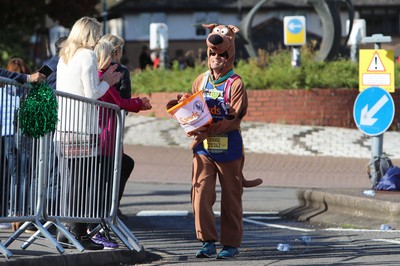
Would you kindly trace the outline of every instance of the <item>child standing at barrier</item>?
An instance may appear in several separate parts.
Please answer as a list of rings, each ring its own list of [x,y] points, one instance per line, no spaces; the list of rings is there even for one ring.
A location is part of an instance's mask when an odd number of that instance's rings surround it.
[[[118,65],[116,71],[121,72],[122,76],[121,80],[114,85],[120,94],[122,98],[131,99],[131,83],[130,72],[127,67],[121,64],[121,60],[123,53],[124,40],[120,37],[116,35],[110,34],[106,34],[100,39],[111,42],[113,46],[113,50],[111,56],[111,65],[116,64]],[[119,203],[125,189],[125,185],[134,168],[135,161],[129,156],[127,154],[123,154],[122,162],[121,175],[121,181],[119,195]],[[117,213],[117,214],[120,219],[125,221],[129,218],[125,214],[124,215],[119,207]]]
[[[152,108],[150,101],[147,97],[137,98],[130,98],[128,99],[122,98],[120,94],[114,86],[110,86],[109,90],[98,100],[115,104],[122,109],[132,112],[138,112],[144,110],[149,110]],[[100,126],[102,130],[101,135],[102,154],[107,162],[108,161],[113,160],[114,156],[113,152],[114,150],[116,133],[115,122],[113,118],[110,118],[106,121],[100,119]],[[95,51],[98,61],[99,74],[100,78],[110,66],[112,54],[114,50],[113,44],[104,38],[103,38],[96,44]],[[125,185],[133,169],[134,163],[133,159],[126,154],[122,152],[122,158],[120,171],[121,175],[118,199],[118,206],[120,202]],[[104,236],[100,234],[96,234],[92,239],[94,242],[103,244],[104,246],[108,246],[108,239]],[[111,170],[108,174],[111,179],[112,174]]]
[[[117,66],[111,67],[104,74],[100,80],[97,71],[97,61],[96,56],[93,50],[101,35],[101,25],[96,19],[88,17],[81,17],[73,26],[69,35],[60,52],[60,58],[57,68],[56,86],[58,91],[62,91],[94,99],[97,99],[105,94],[109,87],[113,85],[121,78],[121,74],[115,71]],[[91,118],[92,113],[85,109],[81,111],[73,110],[74,106],[69,106],[72,112],[68,113],[65,109],[63,113],[59,108],[59,121],[68,121],[68,123],[58,123],[57,128],[57,133],[55,137],[56,143],[56,150],[63,146],[60,144],[62,133],[67,135],[71,132],[88,135],[96,139],[96,135],[99,131],[98,122]],[[98,159],[96,154],[86,154],[82,157],[78,158],[74,157],[70,159],[63,157],[62,151],[58,151],[60,164],[66,163],[69,169],[65,169],[65,165],[59,165],[59,171],[64,174],[65,184],[71,184],[73,191],[69,191],[69,194],[78,195],[85,195],[95,188],[77,186],[82,178],[86,178],[86,172],[91,170],[90,166],[95,167]],[[85,249],[94,250],[99,249],[103,249],[103,246],[95,243],[87,236],[87,224],[80,222],[66,223],[67,228],[72,233]],[[70,215],[75,216],[79,215],[76,210],[76,206],[70,203],[65,203],[64,212]],[[67,238],[58,231],[57,240],[60,242],[67,242]],[[69,171],[69,175],[64,173]]]
[[[118,64],[116,71],[122,73],[122,77],[114,86],[119,92],[122,98],[131,99],[131,82],[130,73],[129,69],[125,66],[121,64],[121,60],[123,53],[124,40],[120,37],[116,35],[110,34],[105,34],[101,39],[111,42],[113,46],[113,50],[111,56],[111,65]]]

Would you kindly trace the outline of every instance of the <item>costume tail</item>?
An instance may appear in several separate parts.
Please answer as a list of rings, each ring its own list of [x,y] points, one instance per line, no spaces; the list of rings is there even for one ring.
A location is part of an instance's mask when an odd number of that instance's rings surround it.
[[[251,180],[248,180],[243,177],[242,184],[243,187],[248,188],[254,187],[258,186],[263,183],[263,180],[259,178]]]

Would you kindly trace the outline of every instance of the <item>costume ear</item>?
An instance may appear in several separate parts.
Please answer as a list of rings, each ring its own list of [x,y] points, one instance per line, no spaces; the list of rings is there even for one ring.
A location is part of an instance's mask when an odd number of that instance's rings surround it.
[[[202,24],[202,27],[212,30],[218,25],[214,23],[211,24]]]
[[[239,32],[241,30],[239,28],[233,25],[228,25],[227,27],[235,33]]]

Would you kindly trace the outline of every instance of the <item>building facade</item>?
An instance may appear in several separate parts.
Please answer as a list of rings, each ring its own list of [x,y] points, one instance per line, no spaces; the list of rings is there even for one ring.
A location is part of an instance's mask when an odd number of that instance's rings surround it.
[[[128,67],[137,68],[139,55],[144,45],[149,46],[151,23],[165,23],[168,28],[168,48],[166,52],[168,61],[177,60],[183,65],[190,64],[192,60],[202,59],[205,53],[205,39],[208,33],[200,24],[207,23],[230,24],[240,26],[251,10],[261,0],[239,0],[235,1],[219,0],[172,0],[168,1],[156,0],[123,0],[108,9],[108,31],[123,37],[126,42],[125,55],[128,60]],[[252,22],[254,42],[257,49],[271,50],[284,47],[283,42],[283,17],[288,16],[304,16],[306,20],[307,41],[315,40],[320,43],[323,33],[323,25],[321,18],[312,5],[313,0],[281,0],[279,1],[265,1],[256,13]],[[400,44],[398,48],[400,33],[400,1],[392,0],[351,0],[355,13],[355,17],[366,20],[366,36],[378,33],[391,36],[393,41],[386,46],[394,50],[396,55],[400,54]],[[344,41],[347,35],[346,28],[346,23],[349,18],[348,7],[338,0],[337,2],[340,16],[340,30],[343,41],[341,53],[346,54],[346,45]],[[248,57],[239,37],[237,48],[242,50],[237,52],[238,57]]]

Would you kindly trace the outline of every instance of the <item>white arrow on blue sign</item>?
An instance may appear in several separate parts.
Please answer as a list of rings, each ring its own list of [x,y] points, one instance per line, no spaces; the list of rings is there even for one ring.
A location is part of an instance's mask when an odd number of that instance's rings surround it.
[[[369,87],[361,92],[357,97],[355,101],[353,112],[353,116],[356,124],[359,129],[366,134],[370,136],[374,136],[379,135],[385,132],[390,126],[393,121],[394,115],[394,103],[393,99],[390,94],[386,90],[379,87]]]
[[[292,19],[288,22],[288,29],[291,33],[296,34],[300,33],[303,27],[303,23],[300,20],[296,18]]]

